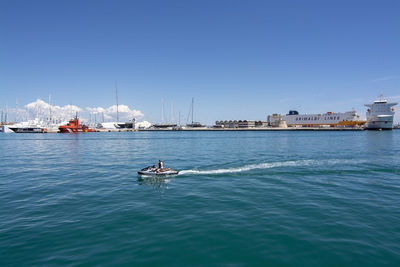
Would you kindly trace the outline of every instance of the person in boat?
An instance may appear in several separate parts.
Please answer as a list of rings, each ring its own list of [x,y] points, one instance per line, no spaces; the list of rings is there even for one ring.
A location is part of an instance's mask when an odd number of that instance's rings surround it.
[[[158,162],[158,168],[156,170],[157,173],[162,172],[164,168],[163,167],[163,163],[160,159]]]
[[[158,168],[156,170],[157,173],[169,171],[172,169],[169,168],[164,168],[164,165],[162,161],[160,159],[158,163]]]
[[[164,167],[163,168],[163,163],[160,159],[158,162],[158,167],[159,169],[163,169]]]

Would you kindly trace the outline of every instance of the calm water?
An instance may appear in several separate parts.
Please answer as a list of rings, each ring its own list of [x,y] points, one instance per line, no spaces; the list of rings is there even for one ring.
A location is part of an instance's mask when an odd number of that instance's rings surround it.
[[[0,134],[0,266],[63,265],[172,265],[177,266],[212,265],[355,265],[400,264],[400,130],[379,132],[164,132],[64,134]],[[166,179],[140,179],[135,172],[143,167],[154,163],[163,158],[165,165],[182,171],[180,175]]]

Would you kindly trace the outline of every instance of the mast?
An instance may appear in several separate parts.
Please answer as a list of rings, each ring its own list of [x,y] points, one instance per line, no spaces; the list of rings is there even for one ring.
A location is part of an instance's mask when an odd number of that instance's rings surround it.
[[[6,104],[6,109],[4,121],[6,124],[7,122],[8,108],[8,104]]]
[[[17,123],[18,119],[18,98],[16,98],[16,107],[15,120]]]
[[[194,122],[194,121],[193,117],[194,119],[194,113],[193,115],[194,107],[194,99],[192,96],[192,127]]]
[[[162,98],[161,103],[161,123],[164,123],[164,103]]]
[[[118,104],[119,106],[118,101],[118,92],[117,85],[117,81],[115,81],[116,98],[117,113],[117,122],[119,122],[119,115]]]
[[[174,119],[173,114],[173,104],[171,101],[170,114],[170,120],[172,124]]]
[[[51,94],[49,94],[49,119],[50,123],[52,119],[51,116],[52,116],[51,111]]]

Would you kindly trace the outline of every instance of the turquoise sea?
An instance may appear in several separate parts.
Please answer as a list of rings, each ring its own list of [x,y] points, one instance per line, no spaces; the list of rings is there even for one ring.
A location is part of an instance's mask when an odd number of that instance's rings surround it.
[[[54,266],[58,265],[111,266],[119,265],[134,266],[282,266],[353,266],[400,265],[400,130],[391,131],[333,132],[154,132],[63,134],[0,134],[0,266]],[[141,178],[135,173],[145,166],[155,163],[161,158],[167,167],[182,170],[179,175],[165,179],[157,178]]]

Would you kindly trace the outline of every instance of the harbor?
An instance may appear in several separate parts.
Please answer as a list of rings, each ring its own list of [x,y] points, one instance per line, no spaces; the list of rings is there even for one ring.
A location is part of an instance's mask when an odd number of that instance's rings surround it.
[[[163,129],[152,128],[144,129],[139,129],[136,131],[160,131],[158,132],[167,131],[217,131],[215,132],[222,131],[362,131],[366,129],[362,127],[325,127],[288,127],[284,128],[276,127],[271,127],[249,128],[224,128],[204,127],[201,128],[193,128]]]
[[[79,123],[78,112],[71,120],[62,122],[55,123],[50,120],[41,120],[38,115],[35,119],[16,123],[4,121],[3,118],[7,118],[7,112],[4,117],[2,112],[1,132],[6,133],[74,133],[105,132],[165,131],[351,131],[374,130],[391,130],[399,127],[393,125],[395,112],[394,106],[398,104],[394,102],[389,102],[380,95],[378,100],[376,100],[371,104],[364,104],[367,108],[366,115],[366,119],[362,119],[360,115],[354,110],[345,112],[329,112],[317,114],[301,114],[296,110],[291,110],[285,115],[275,113],[271,115],[267,115],[265,121],[259,120],[218,120],[211,126],[204,125],[194,120],[194,100],[192,98],[190,116],[191,114],[191,122],[184,125],[172,122],[164,122],[162,110],[162,122],[153,124],[146,122],[137,122],[135,118],[125,122],[119,121],[118,100],[116,107],[117,122],[109,122],[93,123],[90,120],[88,125]],[[51,114],[51,108],[49,108],[49,114]]]
[[[67,1],[19,1],[0,1],[1,18],[0,71],[0,267],[49,266],[144,266],[211,266],[231,267],[264,266],[400,266],[400,111],[400,52],[400,1],[243,1],[237,0]]]

